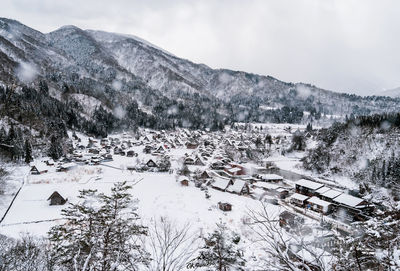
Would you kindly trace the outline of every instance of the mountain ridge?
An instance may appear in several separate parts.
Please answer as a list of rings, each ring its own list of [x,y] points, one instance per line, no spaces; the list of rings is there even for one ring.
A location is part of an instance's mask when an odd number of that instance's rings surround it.
[[[324,116],[333,116],[344,119],[346,115],[362,115],[393,112],[400,108],[400,99],[375,96],[364,97],[325,90],[309,84],[283,82],[273,77],[225,69],[213,69],[204,64],[198,64],[171,54],[160,48],[139,38],[123,34],[118,34],[97,30],[83,30],[75,26],[64,26],[45,34],[31,28],[15,20],[0,18],[0,81],[6,87],[19,87],[26,86],[38,89],[41,83],[47,85],[50,95],[64,103],[82,96],[72,94],[84,94],[100,102],[92,103],[117,117],[116,110],[121,108],[125,111],[133,106],[143,113],[158,119],[158,127],[169,128],[185,123],[192,128],[203,128],[218,127],[234,122],[283,122],[313,122]],[[78,106],[75,113],[85,115],[80,110]],[[94,108],[85,112],[95,112]]]

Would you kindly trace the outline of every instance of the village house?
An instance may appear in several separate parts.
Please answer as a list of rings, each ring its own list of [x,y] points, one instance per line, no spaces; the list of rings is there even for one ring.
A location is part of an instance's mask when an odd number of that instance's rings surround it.
[[[300,179],[295,183],[295,187],[296,193],[298,193],[309,196],[310,197],[316,195],[316,191],[325,185],[319,183],[304,179]]]
[[[218,190],[223,191],[225,192],[229,185],[233,184],[232,180],[228,178],[222,177],[214,177],[214,179],[212,183],[209,185],[213,188]]]
[[[46,200],[50,200],[50,204],[51,206],[54,205],[64,205],[67,201],[67,199],[65,199],[56,191],[52,193],[52,195]]]
[[[293,193],[288,199],[290,203],[296,205],[300,207],[304,207],[306,202],[306,201],[309,197],[305,195],[297,193]]]
[[[192,165],[196,162],[195,161],[192,157],[185,157],[184,160],[184,164],[187,165]]]
[[[308,208],[321,213],[326,214],[332,211],[332,203],[322,200],[319,198],[315,196],[311,197],[312,198],[307,199],[307,208]]]
[[[278,182],[283,181],[283,177],[276,174],[261,174],[257,176],[259,177],[261,181],[268,182]]]
[[[184,186],[189,186],[189,178],[185,176],[180,176],[178,180],[181,185]]]
[[[218,208],[223,211],[231,211],[232,209],[232,205],[229,203],[218,202]]]
[[[48,169],[45,164],[39,163],[37,164],[32,164],[31,166],[30,173],[33,175],[39,175],[45,173],[49,172],[48,171]]]
[[[245,181],[237,179],[238,180],[235,180],[233,184],[227,187],[226,191],[229,192],[240,195],[248,195],[250,191],[248,184]]]
[[[146,164],[146,166],[150,168],[154,168],[158,167],[157,163],[156,163],[151,159],[149,159]]]

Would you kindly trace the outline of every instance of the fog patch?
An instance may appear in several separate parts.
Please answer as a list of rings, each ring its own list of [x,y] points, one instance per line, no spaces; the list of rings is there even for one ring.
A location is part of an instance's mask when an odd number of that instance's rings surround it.
[[[167,111],[167,114],[170,115],[176,115],[178,112],[178,107],[175,105],[171,106],[170,106]]]
[[[232,81],[232,75],[231,77],[228,73],[224,72],[220,74],[218,78],[218,79],[220,82],[221,83],[227,84]]]
[[[122,119],[125,117],[126,113],[125,109],[124,109],[120,106],[118,106],[114,108],[113,113],[117,118]]]
[[[383,121],[382,123],[381,121],[380,128],[386,131],[390,129],[392,125],[391,124],[391,123],[387,121]]]
[[[297,85],[296,87],[297,97],[301,98],[302,99],[306,99],[311,95],[311,91],[310,88],[303,85]]]
[[[29,83],[31,82],[37,77],[38,73],[37,69],[32,64],[24,62],[21,62],[18,66],[16,70],[16,74],[20,81],[24,82],[25,83]]]
[[[112,88],[117,91],[120,91],[122,88],[122,83],[118,80],[114,80],[112,83]]]

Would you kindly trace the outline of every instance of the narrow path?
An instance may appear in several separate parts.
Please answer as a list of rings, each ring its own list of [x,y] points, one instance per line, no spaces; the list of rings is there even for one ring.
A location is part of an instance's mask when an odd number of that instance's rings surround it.
[[[26,173],[28,174],[24,176],[22,183],[20,187],[14,196],[9,205],[7,209],[3,215],[3,216],[0,221],[0,225],[1,225],[12,206],[19,193],[23,187],[26,182],[27,177],[29,173]]]

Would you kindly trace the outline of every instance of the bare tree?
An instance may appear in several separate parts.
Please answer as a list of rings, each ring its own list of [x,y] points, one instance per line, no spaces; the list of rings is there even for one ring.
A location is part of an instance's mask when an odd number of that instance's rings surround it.
[[[260,243],[262,248],[272,261],[268,263],[278,270],[293,271],[305,270],[309,271],[320,270],[318,271],[330,270],[331,258],[327,252],[311,245],[310,242],[306,242],[303,236],[299,233],[295,234],[287,232],[279,225],[279,216],[275,213],[269,213],[266,203],[261,203],[261,210],[248,210],[248,216],[249,218],[246,223],[254,233],[255,239],[254,241]],[[327,264],[326,259],[330,259]],[[302,258],[300,254],[304,255]],[[298,254],[297,252],[302,252]]]
[[[198,238],[196,233],[191,233],[191,229],[190,224],[187,223],[180,227],[165,217],[162,217],[158,219],[154,219],[154,221],[150,227],[148,233],[149,237],[145,242],[149,248],[148,249],[152,256],[152,260],[149,267],[149,270],[156,271],[176,271],[183,270],[190,259],[198,249],[196,242]]]
[[[23,271],[27,270],[34,271],[38,271],[47,270],[48,265],[47,260],[45,256],[45,242],[41,240],[36,239],[29,235],[25,235],[18,239],[14,239],[8,238],[4,236],[0,236],[0,271],[6,271],[10,270],[17,271]]]

